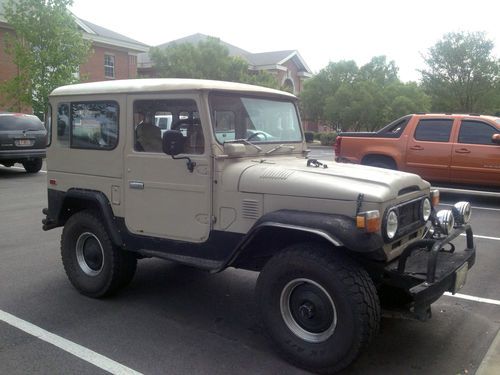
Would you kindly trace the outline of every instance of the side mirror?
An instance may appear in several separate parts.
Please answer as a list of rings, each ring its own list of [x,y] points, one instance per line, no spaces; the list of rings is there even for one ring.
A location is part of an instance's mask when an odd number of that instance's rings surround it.
[[[500,144],[500,133],[497,133],[492,135],[492,142],[496,144]]]
[[[182,153],[184,149],[184,137],[180,131],[176,130],[168,130],[163,134],[162,141],[162,148],[164,153],[171,156],[175,156]]]

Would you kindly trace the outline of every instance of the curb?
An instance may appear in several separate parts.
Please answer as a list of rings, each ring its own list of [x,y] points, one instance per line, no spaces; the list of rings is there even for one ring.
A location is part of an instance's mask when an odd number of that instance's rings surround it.
[[[476,375],[495,375],[500,374],[500,329],[495,338],[489,348],[479,367],[476,372]]]

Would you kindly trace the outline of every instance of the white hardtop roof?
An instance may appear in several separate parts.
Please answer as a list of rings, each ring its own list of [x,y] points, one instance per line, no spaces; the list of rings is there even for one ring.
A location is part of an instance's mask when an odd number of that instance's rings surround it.
[[[204,90],[229,91],[247,93],[280,95],[281,96],[291,98],[297,98],[289,93],[273,89],[253,85],[230,82],[210,80],[187,79],[165,78],[158,79],[133,79],[95,82],[85,83],[64,86],[54,89],[50,95],[51,96],[80,95],[97,94],[139,93]]]

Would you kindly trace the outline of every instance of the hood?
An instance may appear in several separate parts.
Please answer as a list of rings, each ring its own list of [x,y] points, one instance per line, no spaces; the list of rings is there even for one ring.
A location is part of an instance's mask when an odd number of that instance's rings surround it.
[[[240,162],[233,165],[239,172],[230,167],[223,174],[230,173],[236,178],[235,174],[240,176],[237,189],[241,192],[282,195],[325,199],[346,200],[356,200],[360,193],[364,194],[364,202],[383,202],[393,199],[406,192],[425,189],[429,188],[429,183],[421,179],[418,175],[402,172],[360,165],[331,162],[326,162],[329,168],[315,167],[307,167],[307,159],[299,158],[283,159],[257,160],[245,162]]]

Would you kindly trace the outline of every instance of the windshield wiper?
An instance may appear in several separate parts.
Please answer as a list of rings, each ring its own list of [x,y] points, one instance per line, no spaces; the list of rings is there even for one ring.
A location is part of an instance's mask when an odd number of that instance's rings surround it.
[[[283,148],[287,148],[291,151],[292,151],[296,148],[294,146],[281,144],[271,149],[264,153],[267,155],[273,153],[273,152]]]
[[[245,139],[236,139],[232,140],[224,141],[224,143],[243,143],[247,145],[253,146],[255,148],[260,152],[262,151],[262,148]]]

